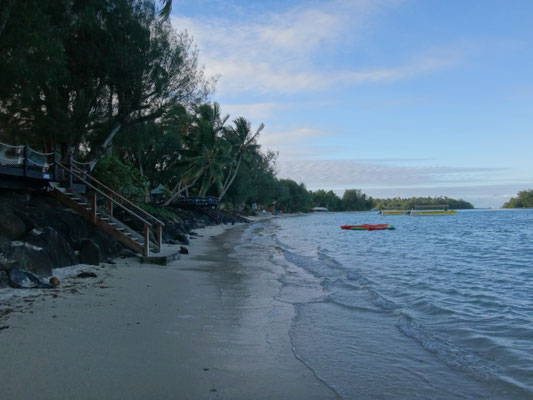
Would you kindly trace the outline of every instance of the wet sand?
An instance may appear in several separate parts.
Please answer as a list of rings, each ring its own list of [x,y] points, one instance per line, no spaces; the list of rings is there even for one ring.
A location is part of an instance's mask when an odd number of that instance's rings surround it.
[[[338,398],[334,392],[317,379],[309,369],[294,356],[288,333],[293,313],[292,306],[273,300],[278,290],[263,277],[254,275],[229,254],[245,229],[244,225],[210,227],[196,232],[202,236],[191,240],[190,253],[168,266],[141,264],[134,258],[115,260],[116,264],[93,268],[99,277],[92,280],[64,279],[61,287],[30,298],[12,300],[14,312],[0,317],[0,325],[10,327],[0,331],[0,399],[316,399]]]

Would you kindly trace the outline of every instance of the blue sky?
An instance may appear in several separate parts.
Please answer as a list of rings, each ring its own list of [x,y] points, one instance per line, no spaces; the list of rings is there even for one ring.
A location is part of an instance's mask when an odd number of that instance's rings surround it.
[[[498,207],[521,190],[533,188],[533,0],[382,0],[290,1],[173,0],[172,24],[179,31],[186,30],[192,36],[207,74],[219,77],[214,98],[232,118],[243,116],[257,126],[263,122],[266,126],[259,139],[263,148],[279,151],[278,176],[302,182],[310,189],[332,189],[340,195],[348,188],[358,188],[375,197],[446,195],[471,201],[477,207]]]

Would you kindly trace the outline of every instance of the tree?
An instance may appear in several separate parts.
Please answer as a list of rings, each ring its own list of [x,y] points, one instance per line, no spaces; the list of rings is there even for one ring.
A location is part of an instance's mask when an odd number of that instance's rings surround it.
[[[342,199],[343,209],[351,211],[356,211],[371,210],[373,201],[371,197],[369,197],[359,189],[347,189],[344,193]]]
[[[533,190],[528,190],[519,191],[517,197],[511,199],[503,205],[503,208],[533,208]]]
[[[162,7],[159,14],[162,18],[166,18],[165,19],[169,17],[172,9],[172,0],[160,0],[160,3],[162,3]]]
[[[299,184],[292,180],[288,179],[283,179],[278,181],[276,188],[276,208],[289,212],[303,212],[309,210],[310,194],[303,183]]]
[[[226,129],[225,124],[230,116],[221,117],[219,103],[212,104],[204,104],[195,107],[187,134],[184,138],[185,147],[181,152],[180,160],[176,164],[181,167],[181,177],[177,179],[170,196],[165,203],[167,205],[176,199],[179,195],[192,187],[200,181],[199,195],[204,196],[214,183],[221,188],[224,175],[224,167],[231,162],[229,144],[224,138]]]
[[[257,138],[264,127],[262,123],[253,135],[251,129],[251,123],[241,116],[234,121],[234,127],[230,128],[226,131],[226,138],[231,148],[231,154],[233,161],[229,166],[229,168],[219,196],[219,202],[224,197],[227,191],[234,181],[239,171],[243,159],[250,153],[254,151],[259,147],[256,143]]]
[[[115,136],[132,132],[131,126],[159,120],[178,103],[202,101],[211,92],[214,81],[206,79],[197,63],[197,51],[193,48],[191,39],[185,34],[175,33],[169,22],[158,18],[153,1],[99,0],[84,2],[73,0],[59,0],[52,2],[40,2],[36,0],[21,0],[14,3],[0,40],[0,84],[0,127],[12,136],[52,148],[61,147],[63,153],[90,153],[89,157],[95,160],[103,155]]]
[[[311,192],[312,197],[312,206],[325,207],[329,209],[327,210],[334,211],[338,211],[342,210],[342,202],[340,198],[331,190],[327,192],[321,189],[315,192]]]

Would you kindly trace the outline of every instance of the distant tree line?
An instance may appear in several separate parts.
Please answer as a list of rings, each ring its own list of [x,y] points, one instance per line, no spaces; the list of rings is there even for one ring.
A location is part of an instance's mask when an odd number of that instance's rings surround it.
[[[463,200],[458,200],[446,197],[424,197],[377,199],[368,196],[359,189],[350,189],[345,191],[341,199],[332,191],[326,192],[323,190],[312,191],[310,200],[313,206],[327,207],[331,211],[361,211],[375,209],[402,209],[407,210],[415,208],[418,205],[448,205],[450,209],[470,209],[474,208],[472,204]]]
[[[533,208],[533,190],[523,190],[518,193],[517,197],[512,198],[507,202],[503,206],[503,208]]]
[[[408,210],[414,208],[418,205],[428,206],[435,205],[447,205],[451,209],[473,209],[474,207],[471,203],[461,199],[455,199],[444,196],[439,197],[422,197],[400,198],[398,197],[390,199],[375,199],[373,207],[379,209],[404,209]]]

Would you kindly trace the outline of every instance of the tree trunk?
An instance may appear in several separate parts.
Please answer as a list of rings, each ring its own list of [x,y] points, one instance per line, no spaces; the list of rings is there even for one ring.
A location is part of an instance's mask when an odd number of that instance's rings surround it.
[[[108,136],[101,146],[95,146],[95,150],[93,154],[93,158],[90,162],[90,170],[92,171],[94,168],[99,159],[104,155],[109,145],[116,134],[117,134],[121,127],[121,123],[118,123]]]
[[[194,185],[202,175],[202,173],[201,173],[189,184],[182,188],[181,185],[181,181],[178,182],[175,186],[171,195],[163,205],[163,206],[167,206],[171,204],[181,193],[186,192],[188,195],[188,189]]]
[[[144,185],[144,199],[145,203],[150,203],[151,199],[150,188],[149,189],[148,185]],[[144,173],[142,164],[140,154],[137,155],[139,166],[140,176],[144,178]]]
[[[14,0],[6,0],[2,6],[1,5],[0,12],[0,38],[1,36],[3,31],[6,25],[10,15],[12,6],[13,6]]]
[[[227,191],[232,184],[236,177],[239,170],[243,156],[242,153],[239,157],[239,159],[237,165],[233,174],[228,184],[224,186],[222,192],[219,196],[219,203],[225,195]]]

